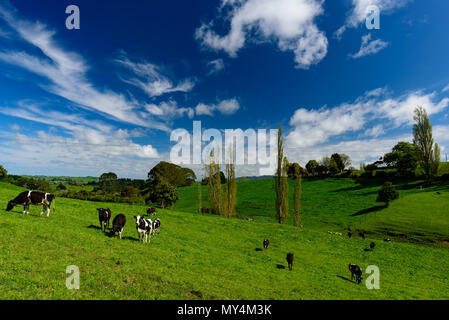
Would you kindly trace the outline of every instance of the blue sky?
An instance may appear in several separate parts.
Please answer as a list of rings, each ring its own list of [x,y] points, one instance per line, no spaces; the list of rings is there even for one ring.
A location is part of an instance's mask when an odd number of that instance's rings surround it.
[[[430,115],[436,141],[443,147],[443,159],[449,146],[449,122],[447,116],[449,101],[449,49],[447,13],[449,5],[448,1],[398,0],[296,0],[86,1],[10,1],[0,3],[0,162],[10,173],[41,175],[97,175],[112,170],[122,177],[144,178],[149,169],[160,160],[168,160],[171,146],[170,132],[178,127],[192,131],[192,120],[202,121],[203,128],[232,129],[271,129],[283,123],[288,159],[304,165],[309,160],[340,152],[350,155],[354,165],[374,160],[392,148],[398,140],[411,141],[413,110],[418,104],[424,106]],[[368,30],[365,25],[365,8],[371,4],[380,7],[380,30]],[[67,30],[65,7],[73,4],[80,8],[80,30]],[[237,175],[256,175],[258,169],[248,165],[237,168]]]

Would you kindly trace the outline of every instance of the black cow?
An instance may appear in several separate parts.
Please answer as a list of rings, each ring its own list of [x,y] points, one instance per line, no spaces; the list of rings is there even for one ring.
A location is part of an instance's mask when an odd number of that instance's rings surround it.
[[[153,224],[151,220],[152,219],[143,219],[143,217],[139,216],[133,216],[136,220],[136,227],[138,234],[138,238],[140,242],[140,236],[142,233],[142,242],[144,243],[148,242],[149,244],[151,240],[151,235]],[[148,240],[149,237],[149,242]]]
[[[112,214],[110,209],[98,208],[100,226],[100,228],[105,231],[107,227],[109,230],[109,227],[111,215]]]
[[[363,231],[359,231],[359,235],[364,241],[365,239],[365,233]]]
[[[112,236],[114,236],[118,231],[120,239],[122,239],[122,232],[124,227],[126,223],[126,219],[125,215],[121,214],[118,214],[113,220],[113,226],[111,231],[109,235]]]
[[[268,249],[269,243],[269,239],[264,239],[263,243],[264,249]]]
[[[289,270],[291,271],[292,269],[293,262],[294,258],[294,254],[292,253],[288,253],[286,259],[288,263]]]
[[[148,215],[156,214],[156,209],[152,207],[148,208],[146,212],[147,212]]]
[[[374,250],[375,246],[375,244],[376,243],[372,242],[370,244],[370,249],[373,250]]]
[[[24,209],[23,214],[29,214],[29,208],[30,204],[37,205],[43,205],[43,209],[39,216],[43,215],[44,211],[47,211],[47,218],[49,217],[50,213],[51,202],[53,204],[53,212],[55,212],[55,195],[49,193],[45,193],[37,191],[25,191],[20,194],[14,199],[8,202],[7,206],[6,211],[10,211],[17,205],[23,205]]]
[[[351,238],[352,236],[352,232],[350,231],[348,231],[348,238]]]
[[[152,227],[152,231],[153,235],[158,235],[160,230],[161,222],[159,218],[157,218],[153,223]]]
[[[351,280],[353,280],[355,274],[356,279],[358,284],[360,284],[362,280],[362,271],[359,266],[358,266],[354,264],[349,264],[349,269],[351,273]]]

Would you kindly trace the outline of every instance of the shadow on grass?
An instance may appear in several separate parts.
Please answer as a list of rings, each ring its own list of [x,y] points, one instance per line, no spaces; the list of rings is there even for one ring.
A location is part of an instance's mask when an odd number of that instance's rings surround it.
[[[345,280],[354,284],[359,284],[355,281],[350,279],[343,276],[337,275],[338,278]]]
[[[102,229],[98,226],[92,225],[91,225],[86,228],[93,229],[101,230]]]
[[[351,215],[352,216],[359,216],[379,211],[388,207],[387,205],[378,205],[380,206],[375,206],[370,208],[359,211]]]
[[[278,264],[276,265],[277,269],[285,269],[287,268],[283,265]]]
[[[255,248],[255,251],[259,252],[264,251],[260,248]]]

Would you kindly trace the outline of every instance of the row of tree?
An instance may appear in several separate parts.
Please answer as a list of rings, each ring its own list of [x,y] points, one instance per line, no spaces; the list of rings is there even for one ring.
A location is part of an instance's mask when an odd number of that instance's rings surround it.
[[[371,171],[381,168],[395,169],[400,177],[415,177],[416,169],[421,169],[424,174],[427,183],[429,184],[437,174],[440,164],[440,149],[437,142],[436,144],[433,139],[432,128],[426,110],[421,107],[417,107],[414,112],[414,117],[415,123],[413,127],[413,143],[405,142],[401,141],[392,148],[392,151],[386,154],[377,161],[368,165],[362,165],[360,169]]]
[[[220,171],[220,165],[213,152],[211,152],[209,159],[209,163],[205,164],[205,172],[206,176],[203,180],[202,184],[198,184],[198,212],[203,212],[205,211],[229,217],[236,214],[237,188],[236,184],[235,161],[232,151],[230,151],[230,163],[226,164],[226,175]],[[208,196],[210,208],[206,211],[202,206],[202,200],[201,185],[206,182],[208,186]],[[222,186],[224,183],[224,191]]]

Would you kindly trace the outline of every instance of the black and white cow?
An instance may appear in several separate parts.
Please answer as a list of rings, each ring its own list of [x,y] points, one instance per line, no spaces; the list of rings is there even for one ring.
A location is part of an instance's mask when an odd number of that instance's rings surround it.
[[[142,242],[144,243],[148,242],[149,244],[151,240],[151,234],[153,227],[153,222],[149,219],[144,219],[143,217],[139,216],[133,216],[136,220],[136,227],[138,234],[138,238],[140,242],[140,235],[142,235]]]
[[[109,235],[112,236],[114,236],[118,231],[120,239],[122,239],[122,235],[123,229],[126,223],[126,219],[125,215],[121,214],[118,214],[113,220],[113,227]]]
[[[106,231],[106,228],[109,228],[110,221],[111,215],[112,214],[110,209],[98,208],[99,217],[100,227],[102,230]]]
[[[269,243],[269,239],[264,239],[263,243],[264,249],[268,249]]]
[[[155,220],[152,225],[152,231],[153,235],[158,235],[160,230],[161,222],[159,218],[155,219]]]
[[[349,264],[349,266],[348,266],[351,273],[351,279],[352,281],[355,275],[356,279],[356,280],[358,284],[360,284],[362,280],[362,271],[359,266],[358,266],[354,264]]]
[[[29,214],[29,208],[30,204],[35,205],[43,205],[43,209],[39,216],[42,216],[45,210],[47,213],[47,218],[49,217],[51,204],[53,203],[53,210],[55,213],[55,195],[49,193],[45,193],[37,191],[26,191],[21,193],[14,199],[8,202],[6,210],[10,211],[17,205],[23,205],[24,209],[23,214]]]

